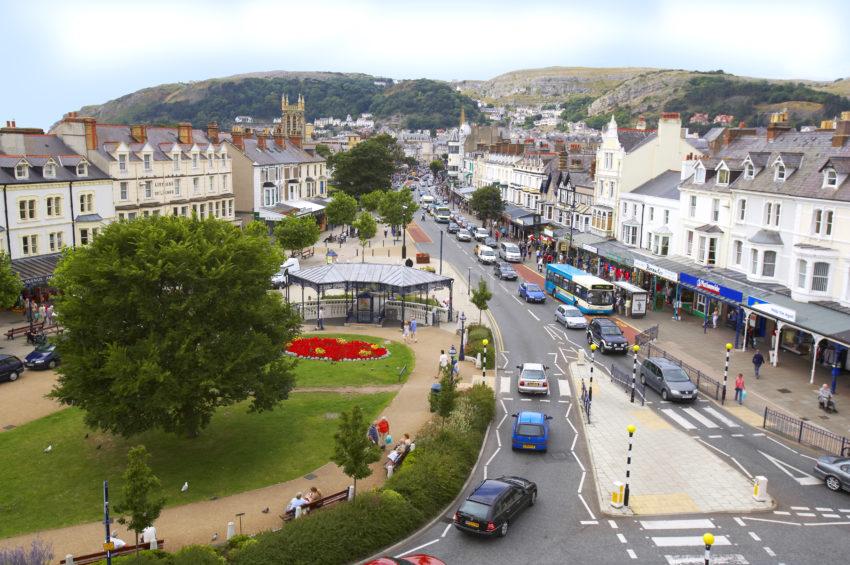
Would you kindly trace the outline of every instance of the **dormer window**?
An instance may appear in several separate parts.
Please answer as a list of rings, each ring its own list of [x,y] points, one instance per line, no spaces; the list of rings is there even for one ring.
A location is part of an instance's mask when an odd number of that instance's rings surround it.
[[[214,169],[216,165],[215,156],[213,152],[209,152],[208,154],[208,158],[210,167]]]
[[[198,153],[196,152],[192,154],[192,168],[197,170],[198,166]]]
[[[88,176],[88,166],[86,162],[81,162],[77,165],[76,169],[76,173],[78,177],[84,177]]]
[[[125,152],[118,155],[119,172],[127,172],[128,156]]]
[[[695,173],[695,183],[699,184],[703,184],[705,181],[705,168],[701,166],[697,166]]]
[[[20,163],[15,166],[15,178],[19,180],[28,179],[29,175],[29,166],[25,163]]]
[[[829,168],[824,171],[823,186],[825,188],[833,188],[837,187],[838,181],[838,177],[837,172],[833,169]]]
[[[722,168],[718,170],[716,184],[719,185],[725,186],[729,184],[730,176],[730,172],[727,168]]]
[[[180,159],[181,157],[179,152],[175,152],[172,157],[173,161],[173,172],[177,173],[180,169]]]
[[[143,155],[143,157],[144,171],[149,172],[152,170],[152,155],[148,153],[147,153]]]
[[[775,181],[783,182],[786,178],[786,168],[784,164],[780,163],[776,165],[775,172]]]
[[[755,172],[754,167],[752,163],[746,163],[744,167],[744,178],[747,179],[753,179],[755,175]]]
[[[56,168],[54,163],[46,163],[43,168],[43,174],[44,178],[51,178],[51,179],[56,177]]]

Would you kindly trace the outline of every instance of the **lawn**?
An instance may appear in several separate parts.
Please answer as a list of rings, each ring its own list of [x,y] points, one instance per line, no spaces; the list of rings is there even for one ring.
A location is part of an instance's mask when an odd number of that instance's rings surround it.
[[[379,415],[395,394],[389,393],[350,395],[327,393],[304,393],[293,395],[276,410],[259,414],[247,414],[247,403],[221,409],[198,438],[186,439],[159,432],[148,432],[127,440],[89,431],[84,425],[82,411],[70,408],[0,434],[0,538],[96,520],[102,517],[102,480],[109,479],[112,502],[120,498],[123,471],[128,447],[144,443],[151,455],[151,466],[161,481],[168,506],[228,495],[285,481],[304,475],[328,462],[333,452],[333,436],[337,428],[337,414],[359,403],[369,421]],[[283,507],[284,500],[268,500],[271,508]],[[179,491],[185,480],[191,485],[187,494]],[[48,445],[53,445],[52,453],[42,453]]]
[[[317,333],[303,334],[303,338],[315,336],[361,340],[370,343],[377,343],[388,348],[390,355],[384,359],[346,362],[336,362],[320,360],[299,359],[296,369],[296,387],[331,387],[398,384],[406,381],[414,366],[415,361],[411,349],[401,343],[390,341],[386,345],[382,339],[366,335],[321,332]],[[406,367],[400,377],[399,373]]]

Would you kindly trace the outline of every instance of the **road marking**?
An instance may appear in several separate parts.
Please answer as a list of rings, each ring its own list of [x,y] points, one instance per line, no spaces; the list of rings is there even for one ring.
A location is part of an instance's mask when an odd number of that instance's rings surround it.
[[[498,446],[497,448],[485,464],[485,467],[489,466],[489,465],[498,453],[500,450],[500,448]]]
[[[411,549],[403,553],[393,556],[397,559],[401,558],[407,555],[416,551],[424,548],[440,541],[440,539],[438,538],[414,548]]]
[[[742,471],[748,478],[753,479],[753,475],[746,470],[736,458],[732,457],[729,458],[742,470]]]
[[[579,485],[577,490],[578,494],[581,494],[584,480],[585,480],[586,474],[586,472],[582,472],[582,473]]]
[[[617,523],[613,520],[608,520],[608,522],[611,528],[614,529],[618,529],[618,527]]]
[[[552,401],[548,399],[540,399],[540,402],[545,403],[549,403]]]
[[[578,457],[573,450],[572,454],[581,468],[582,472],[586,472],[586,470],[585,468]]]
[[[708,438],[711,439],[716,439],[721,438],[724,436],[722,435],[709,435]]]
[[[821,512],[830,512],[834,511],[830,508],[822,507],[816,507],[815,510]]]
[[[746,527],[746,525],[741,518],[737,517],[732,518],[735,520],[738,525],[742,527]]]
[[[574,437],[571,446],[571,451],[573,451],[575,450],[575,446],[577,442],[578,435],[574,433]]]
[[[499,283],[499,286],[507,293],[511,292],[503,285],[504,284]]]
[[[449,523],[451,524],[447,524],[447,525],[443,532],[441,536],[441,538],[445,538],[445,537],[452,526],[453,524]]]
[[[627,553],[631,559],[637,559],[637,556],[633,549],[627,549]]]
[[[505,394],[510,393],[510,389],[511,379],[510,377],[500,377],[500,393]]]
[[[795,454],[799,454],[798,452],[788,446],[777,440],[771,437],[767,436],[766,438],[771,441],[790,451]]]
[[[700,555],[665,555],[667,565],[703,565],[704,561],[704,556]],[[749,561],[741,554],[725,554],[721,555],[713,555],[710,562],[714,565],[749,565]]]
[[[727,453],[712,445],[703,440],[697,436],[694,436],[697,441],[698,441],[704,445],[720,453],[727,457],[731,458],[731,456]]]
[[[663,536],[661,537],[653,537],[651,538],[656,547],[701,547],[705,545],[702,536]],[[726,546],[730,546],[731,543],[726,536],[715,536],[713,547]]]
[[[622,533],[618,533],[617,536],[620,542],[624,544],[628,543],[625,537]]]
[[[820,485],[822,481],[803,471],[785,462],[771,456],[759,450],[759,452],[784,473],[796,481],[802,486]],[[791,507],[792,510],[801,509],[809,510],[807,507],[798,507],[800,508]],[[796,476],[790,470],[796,471],[800,476]]]
[[[518,302],[516,303],[522,304],[522,300],[521,302],[518,297],[514,295],[512,295],[513,299]]]
[[[736,438],[744,437],[744,434],[740,434],[740,433],[738,434],[731,434],[731,437]]]
[[[586,520],[584,521],[580,521],[580,524],[583,525],[598,525],[598,521],[596,520]]]
[[[773,513],[777,515],[781,515],[790,516],[791,513],[787,511],[774,511]]]
[[[791,510],[803,511],[807,511],[811,509],[809,507],[795,506],[790,506]]]
[[[567,423],[569,424],[573,431],[576,436],[578,435],[578,431],[569,419],[567,416]],[[568,413],[569,411],[569,410],[572,406],[572,404],[570,404],[568,408]]]
[[[691,417],[710,429],[718,428],[717,424],[716,424],[711,420],[705,417],[701,414],[694,408],[686,408],[682,410]]]
[[[567,403],[570,401],[566,400],[558,400],[558,403]]]
[[[838,518],[842,517],[838,514],[830,513],[825,513],[821,515],[825,518]]]
[[[844,521],[842,522],[831,522],[809,523],[805,523],[802,525],[807,526],[816,526],[839,525],[850,525],[850,522]]]
[[[572,406],[571,402],[570,404],[569,402],[565,416],[569,422],[569,416]],[[573,429],[575,429],[574,427]]]
[[[815,513],[807,512],[799,512],[795,515],[802,517],[815,517],[816,515]]]
[[[681,520],[651,520],[639,522],[644,529],[649,530],[687,529],[697,528],[700,529],[714,529],[715,527],[711,519],[683,519]]]
[[[578,494],[578,497],[581,501],[590,516],[592,520],[596,520],[596,518],[589,506],[583,497],[582,494]]]
[[[529,309],[527,309],[527,311],[536,321],[540,321],[540,319]]]
[[[571,392],[568,380],[564,379],[558,379],[559,395],[563,397],[571,397]]]
[[[765,435],[765,433],[753,433],[752,436],[755,437],[764,437]]]
[[[718,411],[711,407],[703,408],[703,411],[711,415],[715,418],[721,422],[726,426],[732,428],[736,428],[740,427],[739,425]]]
[[[526,402],[530,402],[533,400],[529,398],[521,398],[520,401]]]
[[[671,409],[662,409],[661,412],[663,413],[687,430],[693,430],[697,428],[687,420]]]
[[[742,517],[742,519],[762,522],[782,524],[786,525],[790,525],[801,526],[801,523],[784,521],[767,519],[751,517]]]
[[[770,548],[766,546],[762,549],[771,557],[775,557],[776,555],[776,553]]]
[[[751,538],[755,541],[761,541],[761,539],[756,533],[751,531],[752,532],[748,532]]]
[[[509,397],[503,397],[501,400],[513,401],[514,399],[515,398]]]
[[[503,357],[505,362],[502,368],[503,370],[507,367],[509,363],[509,359],[505,351],[500,351],[500,353]]]
[[[837,511],[844,513],[850,513],[850,509],[840,509]]]

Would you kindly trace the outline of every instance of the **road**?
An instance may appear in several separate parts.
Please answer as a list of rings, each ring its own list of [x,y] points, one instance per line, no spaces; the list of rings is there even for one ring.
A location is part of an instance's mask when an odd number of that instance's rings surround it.
[[[712,563],[813,563],[843,561],[850,527],[850,495],[830,492],[810,474],[814,455],[730,416],[712,402],[702,400],[690,406],[664,402],[652,390],[647,392],[647,404],[669,422],[713,450],[748,477],[761,474],[769,478],[769,491],[777,501],[776,510],[748,515],[680,515],[669,517],[608,517],[599,509],[586,448],[577,417],[582,417],[567,375],[563,374],[578,348],[585,347],[585,336],[580,330],[565,330],[552,324],[554,304],[550,296],[544,305],[529,305],[516,299],[516,283],[498,281],[491,276],[492,268],[479,266],[472,255],[473,243],[461,243],[444,233],[443,260],[450,262],[458,273],[466,274],[471,266],[473,287],[481,276],[490,284],[494,294],[489,306],[504,335],[503,351],[498,351],[497,414],[469,490],[484,478],[512,474],[534,480],[539,486],[539,501],[511,525],[507,538],[481,539],[462,534],[451,526],[451,511],[432,527],[405,542],[395,556],[422,550],[450,563],[703,563],[702,533],[710,530],[716,537]],[[547,454],[512,452],[510,448],[510,414],[523,409],[543,412],[552,416],[552,443]],[[527,398],[516,394],[516,365],[525,362],[542,362],[549,366],[552,395],[547,398]],[[418,223],[434,243],[416,245],[435,259],[439,254],[440,226],[430,219]],[[596,360],[607,367],[614,363],[631,373],[632,358],[621,356],[600,356]]]

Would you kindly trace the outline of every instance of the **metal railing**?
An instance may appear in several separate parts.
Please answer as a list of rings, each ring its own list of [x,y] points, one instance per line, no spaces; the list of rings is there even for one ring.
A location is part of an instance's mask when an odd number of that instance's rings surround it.
[[[671,361],[684,370],[700,391],[712,397],[716,400],[720,399],[723,386],[721,382],[707,375],[701,371],[691,366],[652,343],[644,343],[642,352],[648,357],[662,357]]]
[[[635,344],[641,346],[657,339],[658,335],[659,326],[655,325],[643,331],[636,335],[635,340]]]
[[[619,383],[626,393],[630,395],[632,383],[632,376],[631,372],[626,371],[620,368],[616,365],[612,364],[610,370],[611,381]],[[637,378],[635,381],[635,390],[636,396],[640,398],[641,405],[643,406],[645,402],[645,386]]]
[[[795,440],[801,444],[809,446],[840,456],[850,455],[850,438],[842,436],[808,422],[769,408],[765,406],[763,420],[763,427],[787,438]]]

